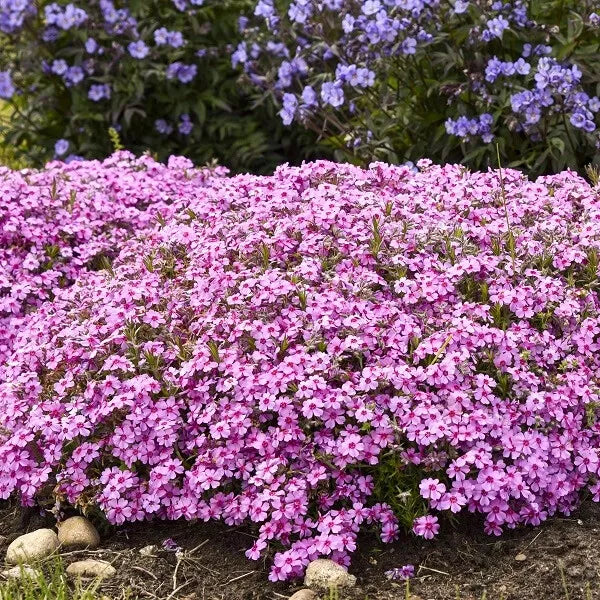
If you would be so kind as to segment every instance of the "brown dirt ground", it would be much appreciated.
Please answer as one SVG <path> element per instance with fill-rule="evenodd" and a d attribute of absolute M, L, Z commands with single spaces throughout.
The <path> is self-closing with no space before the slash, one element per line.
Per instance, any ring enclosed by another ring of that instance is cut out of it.
<path fill-rule="evenodd" d="M 555 518 L 537 528 L 522 528 L 497 539 L 483 535 L 480 523 L 473 519 L 463 520 L 454 528 L 446 524 L 445 531 L 436 541 L 425 542 L 406 535 L 393 544 L 381 544 L 374 535 L 363 535 L 350 570 L 359 579 L 356 589 L 326 596 L 326 600 L 400 600 L 406 597 L 406 586 L 387 581 L 383 573 L 388 569 L 410 563 L 416 566 L 417 575 L 410 585 L 411 598 L 423 600 L 554 600 L 600 599 L 600 506 L 587 501 L 578 513 L 568 518 Z M 101 550 L 67 553 L 62 557 L 65 563 L 89 557 L 110 561 L 118 570 L 117 576 L 101 586 L 100 591 L 107 598 L 122 598 L 124 588 L 129 590 L 131 599 L 170 600 L 283 600 L 302 587 L 301 582 L 293 584 L 272 584 L 267 580 L 269 563 L 248 561 L 243 553 L 252 542 L 253 536 L 248 528 L 229 528 L 216 524 L 155 522 L 134 525 L 106 532 Z M 5 505 L 0 511 L 0 553 L 4 553 L 9 542 L 24 530 L 18 509 Z M 185 558 L 178 563 L 175 553 L 162 550 L 162 541 L 172 537 L 185 551 Z M 140 548 L 155 544 L 159 549 L 151 556 L 140 555 Z M 28 525 L 29 530 L 48 525 L 35 516 Z M 514 560 L 518 554 L 525 554 L 525 560 Z"/>

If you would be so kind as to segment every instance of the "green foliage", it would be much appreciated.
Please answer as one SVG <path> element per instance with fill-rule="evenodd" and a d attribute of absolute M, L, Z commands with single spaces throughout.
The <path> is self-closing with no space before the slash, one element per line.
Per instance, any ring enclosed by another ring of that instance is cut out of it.
<path fill-rule="evenodd" d="M 10 100 L 12 117 L 0 131 L 2 153 L 11 149 L 11 163 L 25 157 L 30 164 L 40 166 L 54 155 L 54 145 L 59 138 L 69 141 L 68 153 L 90 158 L 103 158 L 119 146 L 138 154 L 151 150 L 160 161 L 172 154 L 185 155 L 199 165 L 215 160 L 235 171 L 269 172 L 284 161 L 296 163 L 319 152 L 316 136 L 303 130 L 284 128 L 273 105 L 240 83 L 239 74 L 232 68 L 229 47 L 238 38 L 237 18 L 252 7 L 251 0 L 210 0 L 196 10 L 178 11 L 172 2 L 158 0 L 121 2 L 118 7 L 127 7 L 137 21 L 137 31 L 151 49 L 147 59 L 139 60 L 130 55 L 126 47 L 136 37 L 130 30 L 120 34 L 106 32 L 97 3 L 80 4 L 89 14 L 83 26 L 59 32 L 57 40 L 43 42 L 44 21 L 43 10 L 51 1 L 42 0 L 37 3 L 38 16 L 27 21 L 27 26 L 9 35 L 0 34 L 0 68 L 11 71 L 19 93 Z M 64 78 L 41 67 L 63 58 L 69 66 L 93 67 L 93 72 L 76 85 L 66 85 Z M 152 33 L 160 27 L 181 32 L 187 41 L 182 47 L 156 46 Z M 166 76 L 167 67 L 176 61 L 197 66 L 197 75 L 189 84 Z M 110 85 L 110 99 L 94 101 L 87 96 L 91 85 Z M 194 127 L 188 136 L 177 130 L 182 115 L 189 115 Z M 84 50 L 87 37 L 93 37 L 104 52 L 91 55 Z M 158 132 L 154 123 L 159 119 L 167 120 L 173 131 L 166 135 Z"/>
<path fill-rule="evenodd" d="M 583 118 L 581 108 L 587 106 L 582 94 L 594 99 L 600 92 L 598 1 L 590 0 L 513 0 L 509 2 L 474 0 L 463 2 L 464 10 L 456 10 L 457 2 L 381 3 L 377 16 L 368 17 L 360 3 L 344 2 L 332 9 L 310 10 L 304 19 L 296 19 L 287 11 L 288 1 L 275 2 L 278 24 L 275 29 L 262 17 L 246 30 L 246 49 L 257 43 L 264 51 L 241 59 L 248 76 L 281 104 L 288 120 L 300 121 L 307 129 L 322 133 L 337 159 L 365 165 L 376 159 L 394 164 L 428 158 L 438 163 L 462 163 L 478 171 L 497 166 L 496 143 L 504 167 L 522 169 L 532 176 L 573 168 L 582 174 L 587 163 L 600 164 L 600 146 L 598 110 L 590 105 L 585 125 L 576 117 Z M 303 63 L 304 75 L 287 80 L 278 73 L 289 57 L 268 50 L 268 42 L 285 44 L 289 54 Z M 547 80 L 540 70 L 550 51 L 549 58 L 567 72 L 574 66 L 578 74 L 563 75 L 563 85 L 555 72 Z M 348 75 L 350 68 L 370 70 L 373 82 L 366 85 Z M 341 96 L 334 100 L 323 98 L 324 85 L 337 85 Z M 486 72 L 493 58 L 505 65 L 501 75 Z M 309 85 L 316 95 L 309 108 L 303 104 L 302 95 Z M 549 96 L 534 99 L 512 98 L 523 91 L 534 95 L 543 89 Z M 488 24 L 501 17 L 507 28 L 492 34 Z M 403 42 L 412 41 L 412 50 L 403 50 Z M 397 29 L 391 23 L 404 23 Z"/>
<path fill-rule="evenodd" d="M 113 127 L 108 128 L 108 132 L 114 151 L 119 151 L 125 149 L 120 139 L 119 132 Z"/>
<path fill-rule="evenodd" d="M 7 102 L 0 101 L 0 166 L 7 166 L 13 169 L 20 169 L 27 166 L 27 162 L 14 147 L 12 144 L 3 141 L 4 135 L 9 126 L 10 120 L 12 113 L 11 107 Z"/>
<path fill-rule="evenodd" d="M 98 596 L 97 592 L 99 581 L 85 584 L 78 580 L 73 585 L 69 585 L 62 561 L 54 558 L 52 563 L 33 567 L 36 575 L 31 575 L 21 566 L 22 573 L 20 578 L 12 579 L 0 584 L 0 600 L 97 600 Z M 125 600 L 128 595 L 124 592 L 120 599 Z"/>
<path fill-rule="evenodd" d="M 428 505 L 419 493 L 419 484 L 423 476 L 422 471 L 413 465 L 407 465 L 397 452 L 388 452 L 373 471 L 374 483 L 374 497 L 380 502 L 388 504 L 393 510 L 401 525 L 407 530 L 411 529 L 416 518 L 428 514 Z"/>
<path fill-rule="evenodd" d="M 598 30 L 583 26 L 581 14 L 584 10 L 582 4 L 569 0 L 533 0 L 528 3 L 530 17 L 546 26 L 546 40 L 531 40 L 531 30 L 508 29 L 500 39 L 483 48 L 471 47 L 464 43 L 469 33 L 464 27 L 450 30 L 425 52 L 398 58 L 395 67 L 400 76 L 386 80 L 379 91 L 382 101 L 375 105 L 381 108 L 373 112 L 368 123 L 379 142 L 374 152 L 379 158 L 393 162 L 429 157 L 439 162 L 462 163 L 474 169 L 497 167 L 500 156 L 504 166 L 524 169 L 528 174 L 554 173 L 570 168 L 583 172 L 587 164 L 599 161 L 598 151 L 589 142 L 585 133 L 573 127 L 561 113 L 544 115 L 539 127 L 543 139 L 536 140 L 524 135 L 517 125 L 517 119 L 510 115 L 510 95 L 522 89 L 506 78 L 500 78 L 492 93 L 491 103 L 484 101 L 470 84 L 480 81 L 489 58 L 495 54 L 502 60 L 513 60 L 521 54 L 524 43 L 549 43 L 553 48 L 552 57 L 580 66 L 589 94 L 598 94 L 600 90 L 598 51 Z M 501 126 L 495 130 L 496 140 L 487 144 L 474 137 L 470 142 L 446 134 L 445 119 L 458 114 L 475 115 L 488 111 Z M 388 118 L 390 109 L 394 119 Z"/>

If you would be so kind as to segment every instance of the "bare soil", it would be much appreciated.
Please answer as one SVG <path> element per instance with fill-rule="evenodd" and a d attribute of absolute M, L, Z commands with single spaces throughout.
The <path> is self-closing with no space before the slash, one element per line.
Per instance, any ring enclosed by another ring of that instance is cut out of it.
<path fill-rule="evenodd" d="M 356 589 L 326 596 L 326 600 L 400 600 L 407 597 L 405 585 L 387 581 L 385 570 L 411 563 L 415 565 L 417 575 L 410 583 L 410 598 L 425 600 L 560 600 L 600 599 L 600 506 L 587 501 L 578 513 L 566 518 L 554 518 L 537 528 L 523 528 L 495 538 L 482 534 L 481 523 L 474 519 L 463 519 L 454 527 L 447 525 L 438 540 L 427 542 L 406 535 L 393 544 L 383 544 L 373 535 L 363 535 L 350 570 L 359 579 Z M 250 562 L 244 555 L 254 536 L 249 528 L 230 528 L 216 524 L 177 522 L 152 522 L 104 531 L 102 549 L 94 551 L 79 551 L 62 555 L 65 563 L 86 558 L 97 558 L 111 562 L 118 570 L 117 576 L 101 586 L 100 593 L 108 598 L 121 598 L 124 589 L 129 590 L 129 598 L 159 600 L 283 600 L 302 587 L 302 581 L 291 584 L 274 584 L 268 581 L 269 561 Z M 17 535 L 52 523 L 38 517 L 23 519 L 19 509 L 5 505 L 0 514 L 1 554 Z M 185 551 L 181 560 L 174 551 L 163 550 L 163 541 L 170 537 Z M 149 556 L 139 550 L 156 545 Z"/>

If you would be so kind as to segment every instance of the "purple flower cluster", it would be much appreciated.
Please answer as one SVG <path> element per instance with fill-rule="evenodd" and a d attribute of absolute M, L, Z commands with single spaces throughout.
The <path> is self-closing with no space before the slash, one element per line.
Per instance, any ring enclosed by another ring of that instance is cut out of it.
<path fill-rule="evenodd" d="M 86 11 L 78 7 L 73 4 L 69 4 L 63 7 L 55 3 L 46 6 L 44 10 L 45 16 L 45 22 L 48 27 L 53 26 L 59 29 L 66 31 L 74 27 L 79 27 L 85 23 L 88 18 Z"/>
<path fill-rule="evenodd" d="M 25 19 L 34 14 L 36 10 L 34 3 L 29 0 L 0 0 L 0 32 L 9 34 L 19 30 L 23 25 Z"/>
<path fill-rule="evenodd" d="M 154 40 L 157 46 L 169 45 L 173 48 L 179 48 L 184 45 L 185 42 L 182 33 L 179 31 L 170 31 L 165 27 L 161 27 L 154 32 Z"/>
<path fill-rule="evenodd" d="M 461 116 L 455 119 L 449 118 L 445 124 L 447 134 L 458 136 L 467 141 L 474 136 L 480 136 L 484 143 L 488 143 L 492 141 L 494 137 L 492 133 L 493 117 L 490 113 L 486 113 L 474 118 L 469 118 L 465 116 Z"/>
<path fill-rule="evenodd" d="M 88 96 L 92 101 L 97 102 L 103 99 L 110 99 L 111 95 L 111 88 L 109 84 L 92 84 L 88 93 Z"/>
<path fill-rule="evenodd" d="M 315 87 L 321 102 L 315 101 L 308 111 L 293 112 L 289 96 L 281 114 L 284 123 L 289 124 L 295 116 L 302 119 L 320 107 L 340 109 L 361 95 L 361 89 L 373 87 L 383 71 L 387 73 L 393 61 L 416 54 L 418 47 L 427 45 L 433 39 L 433 35 L 450 16 L 468 14 L 469 2 L 458 2 L 454 5 L 445 6 L 436 0 L 416 0 L 409 2 L 371 0 L 349 3 L 333 0 L 321 3 L 314 0 L 298 0 L 290 4 L 287 14 L 280 14 L 272 0 L 259 0 L 255 5 L 254 16 L 265 20 L 268 31 L 266 44 L 264 32 L 248 26 L 248 20 L 244 19 L 242 28 L 248 40 L 240 43 L 232 55 L 233 66 L 241 64 L 254 82 L 258 84 L 271 81 L 271 76 L 264 77 L 265 59 L 278 70 L 272 86 L 286 98 L 285 94 L 296 94 L 298 101 L 304 82 L 314 79 L 320 83 Z M 506 3 L 496 2 L 484 12 L 489 17 L 485 29 L 478 34 L 481 39 L 489 41 L 494 37 L 501 38 L 504 30 L 510 26 L 523 27 L 527 25 L 525 2 L 514 0 Z M 334 22 L 339 28 L 327 27 L 339 37 L 320 39 L 325 23 Z M 290 44 L 281 43 L 290 33 L 293 37 Z M 324 71 L 333 75 L 331 79 L 323 77 Z"/>
<path fill-rule="evenodd" d="M 591 97 L 583 91 L 580 83 L 582 75 L 581 71 L 576 65 L 568 66 L 562 64 L 554 59 L 544 56 L 539 59 L 535 71 L 534 79 L 535 87 L 512 94 L 510 98 L 512 110 L 520 119 L 525 129 L 530 130 L 541 121 L 544 115 L 557 113 L 567 116 L 573 126 L 590 133 L 596 131 L 595 114 L 600 110 L 600 99 L 596 96 Z"/>
<path fill-rule="evenodd" d="M 58 290 L 72 283 L 82 271 L 97 267 L 101 256 L 111 258 L 126 239 L 153 225 L 158 214 L 168 215 L 173 198 L 191 187 L 198 188 L 211 176 L 222 176 L 225 171 L 221 168 L 215 170 L 193 169 L 189 161 L 173 159 L 168 167 L 145 157 L 138 159 L 127 153 L 120 153 L 103 162 L 88 162 L 50 163 L 46 170 L 13 172 L 0 166 L 0 188 L 4 202 L 0 210 L 0 364 L 4 361 L 15 337 L 22 318 L 44 302 L 54 297 Z M 63 159 L 69 151 L 69 141 L 60 138 L 55 145 L 55 155 Z"/>
<path fill-rule="evenodd" d="M 180 120 L 178 126 L 178 131 L 183 135 L 188 135 L 192 132 L 193 128 L 193 124 L 190 117 L 186 112 L 180 116 Z"/>
<path fill-rule="evenodd" d="M 289 97 L 281 113 L 282 118 L 287 125 L 296 117 L 305 118 L 320 107 L 341 108 L 362 90 L 374 86 L 377 74 L 374 68 L 378 56 L 414 55 L 418 41 L 426 43 L 430 36 L 422 25 L 426 21 L 437 22 L 439 16 L 435 13 L 436 1 L 418 1 L 407 3 L 383 2 L 372 0 L 356 3 L 345 3 L 340 1 L 316 2 L 312 0 L 299 0 L 291 3 L 286 15 L 280 15 L 272 0 L 260 0 L 255 5 L 254 16 L 265 20 L 270 33 L 266 42 L 259 44 L 252 37 L 256 29 L 249 27 L 247 19 L 243 21 L 243 29 L 249 39 L 240 43 L 232 55 L 233 66 L 241 65 L 255 82 L 264 81 L 260 68 L 261 61 L 268 57 L 272 58 L 277 72 L 273 85 L 285 99 L 285 94 L 296 94 L 299 108 L 301 92 L 307 87 L 301 84 L 318 74 L 320 80 L 318 85 L 309 87 L 315 94 L 312 103 L 304 103 L 307 111 L 296 111 Z M 322 29 L 320 22 L 332 18 L 341 28 L 340 39 L 309 42 L 316 32 Z M 284 18 L 299 31 L 289 46 L 282 43 Z M 332 79 L 322 77 L 322 66 L 331 62 Z M 337 49 L 334 54 L 331 46 L 335 43 Z M 317 63 L 321 68 L 315 70 Z"/>
<path fill-rule="evenodd" d="M 194 64 L 187 64 L 177 61 L 169 65 L 166 71 L 166 78 L 170 80 L 177 78 L 182 83 L 188 84 L 196 77 L 197 71 L 197 66 Z"/>
<path fill-rule="evenodd" d="M 402 580 L 406 581 L 414 577 L 414 572 L 415 570 L 413 565 L 409 564 L 403 566 L 399 568 L 395 568 L 385 572 L 386 577 L 391 580 Z"/>
<path fill-rule="evenodd" d="M 489 84 L 495 84 L 499 78 L 509 79 L 509 88 L 518 88 L 509 97 L 510 107 L 518 125 L 517 129 L 523 131 L 533 140 L 541 139 L 543 131 L 548 130 L 548 120 L 555 116 L 567 118 L 572 126 L 588 133 L 593 133 L 597 130 L 595 114 L 600 110 L 600 101 L 597 96 L 590 96 L 584 91 L 581 80 L 582 73 L 578 66 L 560 62 L 548 56 L 552 50 L 551 46 L 525 44 L 521 56 L 513 61 L 502 61 L 496 55 L 488 60 L 484 75 L 485 81 Z M 483 129 L 482 139 L 486 143 L 494 138 L 487 125 L 493 123 L 488 112 L 478 117 L 470 118 L 462 116 L 455 119 L 449 118 L 446 123 L 446 132 L 467 141 Z M 485 90 L 478 88 L 489 105 L 494 99 L 493 89 Z M 480 119 L 484 119 L 484 126 Z"/>
<path fill-rule="evenodd" d="M 523 75 L 528 75 L 531 69 L 531 65 L 522 57 L 519 57 L 515 62 L 507 61 L 501 61 L 495 56 L 489 60 L 485 70 L 485 79 L 490 83 L 494 83 L 499 76 L 504 76 L 508 77 L 516 74 Z"/>
<path fill-rule="evenodd" d="M 166 120 L 162 119 L 159 119 L 155 121 L 155 130 L 159 133 L 163 135 L 168 135 L 173 132 L 173 127 L 169 124 L 168 124 Z"/>
<path fill-rule="evenodd" d="M 430 540 L 440 531 L 440 517 L 466 511 L 479 514 L 490 534 L 573 511 L 584 489 L 600 500 L 599 352 L 600 346 L 600 195 L 572 171 L 531 181 L 515 170 L 471 172 L 459 165 L 436 166 L 422 159 L 415 168 L 373 163 L 368 170 L 323 161 L 278 169 L 272 177 L 196 178 L 186 159 L 173 159 L 168 167 L 119 153 L 104 163 L 53 164 L 44 173 L 1 173 L 0 190 L 8 205 L 2 216 L 3 288 L 8 295 L 8 330 L 14 335 L 0 368 L 0 498 L 18 494 L 25 505 L 48 494 L 76 506 L 97 505 L 114 524 L 153 518 L 219 520 L 233 526 L 253 522 L 259 535 L 246 555 L 254 560 L 276 549 L 270 578 L 280 580 L 300 576 L 309 561 L 322 555 L 347 565 L 361 529 L 375 525 L 387 541 L 399 531 L 396 514 L 374 491 L 381 468 L 401 481 L 404 468 L 418 474 L 415 488 L 402 489 L 428 508 L 413 521 L 414 534 Z M 101 272 L 84 267 L 100 253 L 113 259 Z M 408 565 L 393 576 L 410 577 Z M 51 288 L 53 301 L 42 301 Z"/>

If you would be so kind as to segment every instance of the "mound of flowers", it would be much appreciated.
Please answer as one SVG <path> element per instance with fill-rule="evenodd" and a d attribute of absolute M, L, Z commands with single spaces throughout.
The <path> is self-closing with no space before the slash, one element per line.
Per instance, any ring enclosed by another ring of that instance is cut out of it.
<path fill-rule="evenodd" d="M 275 581 L 300 575 L 308 561 L 322 555 L 347 564 L 362 527 L 376 526 L 385 541 L 397 536 L 404 506 L 423 506 L 414 514 L 413 531 L 427 539 L 436 535 L 443 515 L 468 511 L 481 514 L 486 531 L 495 534 L 519 524 L 538 524 L 552 514 L 573 511 L 583 489 L 599 497 L 598 377 L 600 204 L 599 192 L 571 171 L 533 181 L 512 170 L 472 173 L 460 166 L 437 167 L 421 160 L 418 171 L 376 163 L 367 170 L 325 162 L 279 168 L 272 177 L 243 176 L 214 180 L 208 187 L 183 186 L 172 216 L 122 246 L 109 271 L 81 271 L 76 282 L 26 317 L 0 374 L 0 497 L 18 494 L 24 504 L 48 500 L 101 509 L 113 524 L 153 518 L 219 519 L 230 525 L 256 523 L 258 538 L 246 554 L 253 560 L 275 550 L 271 576 Z M 162 187 L 169 171 L 156 172 L 155 190 Z M 387 484 L 398 483 L 391 494 L 383 493 L 382 472 Z"/>
<path fill-rule="evenodd" d="M 172 157 L 167 165 L 162 165 L 148 156 L 137 158 L 126 152 L 119 152 L 103 162 L 93 161 L 64 163 L 58 162 L 50 163 L 46 169 L 14 171 L 0 166 L 0 362 L 6 358 L 22 316 L 54 296 L 57 290 L 72 283 L 83 270 L 101 268 L 109 264 L 125 241 L 155 224 L 158 217 L 167 218 L 173 211 L 173 203 L 181 196 L 188 197 L 213 177 L 225 175 L 225 169 L 197 169 L 185 158 Z"/>

